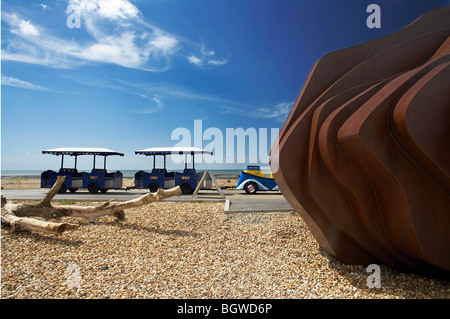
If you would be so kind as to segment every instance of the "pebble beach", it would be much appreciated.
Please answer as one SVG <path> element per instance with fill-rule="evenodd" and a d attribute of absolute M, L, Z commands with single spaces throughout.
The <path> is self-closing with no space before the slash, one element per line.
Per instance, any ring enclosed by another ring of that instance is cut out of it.
<path fill-rule="evenodd" d="M 90 224 L 85 219 L 65 217 L 58 220 L 81 225 L 77 230 L 65 232 L 61 236 L 24 232 L 12 232 L 8 226 L 1 225 L 1 298 L 8 299 L 223 299 L 260 299 L 450 299 L 450 282 L 425 277 L 415 274 L 401 273 L 380 264 L 381 286 L 370 288 L 367 282 L 370 274 L 364 266 L 343 264 L 320 249 L 302 218 L 295 212 L 247 213 L 225 214 L 222 202 L 157 202 L 124 211 L 127 219 L 120 221 L 111 216 L 101 217 L 97 224 Z M 27 179 L 16 180 L 15 187 L 24 189 L 33 183 Z M 73 205 L 100 205 L 101 203 L 77 202 Z M 14 201 L 18 203 L 34 203 L 31 201 Z M 2 187 L 7 187 L 3 180 Z"/>

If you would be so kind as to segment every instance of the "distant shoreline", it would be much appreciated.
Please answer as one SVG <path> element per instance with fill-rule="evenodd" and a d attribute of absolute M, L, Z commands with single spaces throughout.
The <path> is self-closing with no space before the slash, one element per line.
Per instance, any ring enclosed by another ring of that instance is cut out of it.
<path fill-rule="evenodd" d="M 2 173 L 1 179 L 13 179 L 17 178 L 32 179 L 40 179 L 40 175 L 3 175 Z"/>
<path fill-rule="evenodd" d="M 40 173 L 27 173 L 26 171 L 22 174 L 17 171 L 10 172 L 6 171 L 1 171 L 1 179 L 3 180 L 20 178 L 29 179 L 40 179 L 41 176 Z M 214 171 L 213 169 L 209 171 L 217 178 L 227 179 L 234 178 L 239 178 L 241 171 L 231 170 L 228 172 L 225 170 L 220 170 Z M 123 174 L 123 178 L 134 178 L 134 173 L 138 171 L 125 170 L 126 173 Z M 203 172 L 206 170 L 197 170 L 197 172 Z M 115 170 L 111 170 L 111 172 L 113 171 Z"/>

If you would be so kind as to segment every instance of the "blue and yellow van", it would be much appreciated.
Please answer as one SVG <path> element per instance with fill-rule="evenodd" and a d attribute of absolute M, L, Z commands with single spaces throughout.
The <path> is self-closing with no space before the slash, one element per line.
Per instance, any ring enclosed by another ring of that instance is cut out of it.
<path fill-rule="evenodd" d="M 245 190 L 245 192 L 249 194 L 253 194 L 259 191 L 279 191 L 278 186 L 275 181 L 273 177 L 272 173 L 267 173 L 259 168 L 261 166 L 256 166 L 248 165 L 246 170 L 242 172 L 238 181 L 236 189 L 241 190 Z"/>

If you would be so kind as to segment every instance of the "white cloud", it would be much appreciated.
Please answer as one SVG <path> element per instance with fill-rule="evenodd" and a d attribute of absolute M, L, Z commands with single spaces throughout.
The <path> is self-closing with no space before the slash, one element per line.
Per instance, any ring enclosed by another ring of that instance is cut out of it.
<path fill-rule="evenodd" d="M 1 75 L 1 84 L 4 85 L 22 88 L 36 90 L 46 90 L 46 88 L 30 83 L 31 82 L 21 80 L 13 77 Z"/>
<path fill-rule="evenodd" d="M 26 37 L 33 36 L 39 36 L 39 32 L 37 28 L 33 25 L 32 25 L 30 21 L 27 21 L 20 18 L 16 15 L 14 14 L 4 13 L 3 15 L 3 19 L 11 25 L 11 32 L 18 35 Z"/>
<path fill-rule="evenodd" d="M 110 63 L 121 65 L 125 67 L 138 68 L 145 63 L 148 58 L 149 52 L 147 50 L 140 48 L 135 44 L 135 35 L 132 33 L 126 32 L 120 35 L 104 38 L 99 42 L 83 48 L 80 48 L 80 52 L 74 54 L 86 60 Z"/>
<path fill-rule="evenodd" d="M 124 19 L 129 18 L 136 19 L 140 13 L 139 9 L 127 0 L 87 0 L 90 1 L 98 2 L 99 8 L 99 14 L 105 17 L 115 19 L 120 18 Z"/>
<path fill-rule="evenodd" d="M 98 2 L 99 9 L 98 11 L 101 16 L 112 19 L 116 19 L 120 18 L 123 19 L 132 18 L 136 18 L 139 12 L 139 10 L 132 4 L 128 1 L 124 0 L 99 0 L 93 2 Z"/>
<path fill-rule="evenodd" d="M 266 106 L 254 108 L 254 106 L 248 105 L 244 106 L 240 105 L 236 105 L 230 104 L 222 105 L 222 113 L 230 114 L 234 114 L 238 116 L 243 116 L 255 118 L 260 119 L 272 119 L 280 121 L 284 121 L 288 115 L 293 105 L 293 102 L 282 102 L 275 105 L 270 106 Z"/>
<path fill-rule="evenodd" d="M 225 64 L 229 62 L 228 61 L 227 59 L 216 60 L 212 60 L 208 59 L 205 55 L 201 57 L 200 58 L 194 55 L 192 55 L 187 58 L 190 63 L 195 65 L 201 68 L 203 68 L 209 65 L 210 66 L 220 66 Z"/>
<path fill-rule="evenodd" d="M 220 66 L 225 64 L 228 63 L 228 59 L 218 59 L 214 58 L 215 54 L 215 51 L 211 50 L 207 50 L 204 44 L 203 43 L 200 45 L 200 49 L 199 56 L 195 55 L 191 55 L 187 57 L 187 58 L 190 63 L 195 65 L 201 68 L 203 68 L 207 66 Z"/>
<path fill-rule="evenodd" d="M 169 84 L 144 83 L 138 82 L 134 83 L 116 79 L 117 85 L 87 82 L 87 83 L 77 79 L 76 81 L 90 86 L 94 85 L 111 88 L 120 89 L 126 92 L 133 93 L 145 98 L 149 95 L 153 95 L 158 98 L 162 96 L 175 98 L 185 100 L 190 99 L 188 100 L 208 101 L 217 104 L 225 104 L 229 103 L 235 105 L 244 105 L 214 96 L 202 93 L 194 92 L 186 88 Z"/>
<path fill-rule="evenodd" d="M 89 14 L 94 14 L 104 18 L 115 20 L 120 19 L 126 19 L 130 18 L 133 19 L 137 17 L 140 11 L 132 4 L 126 0 L 68 0 L 68 6 L 72 8 L 75 7 L 79 9 L 81 15 L 85 16 Z"/>
<path fill-rule="evenodd" d="M 40 37 L 29 37 L 38 30 L 32 25 L 14 15 L 8 15 L 5 20 L 11 27 L 11 32 L 19 36 L 5 41 L 6 47 L 2 51 L 2 59 L 39 64 L 57 68 L 73 67 L 88 62 L 112 63 L 126 67 L 155 71 L 165 70 L 167 66 L 167 61 L 177 50 L 178 40 L 174 37 L 161 31 L 146 30 L 138 26 L 118 27 L 119 32 L 112 33 L 109 29 L 103 27 L 102 22 L 91 17 L 87 17 L 88 22 L 86 26 L 92 38 L 90 42 L 82 44 L 56 37 L 49 34 L 44 34 Z"/>
<path fill-rule="evenodd" d="M 287 102 L 283 102 L 275 105 L 271 107 L 261 107 L 256 109 L 255 112 L 255 116 L 261 118 L 281 118 L 281 117 L 285 118 L 289 113 L 293 105 L 293 103 Z"/>
<path fill-rule="evenodd" d="M 131 68 L 139 68 L 145 70 L 158 71 L 165 70 L 169 59 L 177 50 L 178 40 L 172 36 L 160 29 L 147 25 L 139 18 L 140 12 L 135 6 L 128 1 L 124 0 L 70 0 L 70 4 L 79 6 L 80 10 L 80 16 L 82 16 L 87 30 L 94 39 L 93 43 L 79 48 L 77 56 L 89 61 L 94 61 L 112 63 Z M 114 32 L 111 32 L 111 25 L 105 23 L 105 19 L 115 22 Z"/>
<path fill-rule="evenodd" d="M 45 4 L 39 4 L 40 7 L 44 10 L 50 9 L 49 8 L 49 6 Z"/>
<path fill-rule="evenodd" d="M 145 114 L 149 114 L 156 113 L 162 110 L 163 106 L 162 107 L 162 103 L 159 97 L 155 95 L 154 97 L 150 98 L 154 103 L 154 106 L 143 111 L 141 113 Z M 144 96 L 144 97 L 148 99 L 148 97 Z"/>
<path fill-rule="evenodd" d="M 167 70 L 171 65 L 170 61 L 181 50 L 192 50 L 187 61 L 199 67 L 211 67 L 226 64 L 228 60 L 216 57 L 214 50 L 208 49 L 202 44 L 198 44 L 151 25 L 145 22 L 139 9 L 127 0 L 68 0 L 69 6 L 77 6 L 81 21 L 80 25 L 88 36 L 83 42 L 76 42 L 72 39 L 66 39 L 55 35 L 57 31 L 42 27 L 12 12 L 3 14 L 2 19 L 6 24 L 5 29 L 13 33 L 2 42 L 2 60 L 6 60 L 37 64 L 57 68 L 72 68 L 90 62 L 116 64 L 125 67 L 158 72 Z M 68 8 L 66 13 L 69 18 L 74 12 Z M 42 4 L 40 6 L 45 10 L 49 6 Z"/>
<path fill-rule="evenodd" d="M 204 46 L 203 44 L 202 47 L 201 51 L 203 55 L 207 56 L 211 56 L 215 55 L 215 51 L 213 50 L 208 50 L 208 52 Z"/>
<path fill-rule="evenodd" d="M 20 20 L 19 28 L 21 33 L 26 36 L 39 36 L 39 31 L 28 21 L 26 21 L 22 20 L 21 22 Z"/>
<path fill-rule="evenodd" d="M 159 34 L 153 38 L 150 42 L 151 45 L 156 49 L 164 53 L 166 53 L 173 52 L 176 48 L 179 41 L 175 38 L 171 36 L 163 34 Z"/>
<path fill-rule="evenodd" d="M 223 59 L 221 60 L 210 60 L 209 59 L 208 64 L 215 65 L 223 65 L 229 62 L 227 61 L 229 60 Z"/>
<path fill-rule="evenodd" d="M 203 63 L 202 59 L 199 58 L 193 55 L 192 55 L 188 57 L 188 60 L 189 62 L 198 66 L 201 66 Z"/>

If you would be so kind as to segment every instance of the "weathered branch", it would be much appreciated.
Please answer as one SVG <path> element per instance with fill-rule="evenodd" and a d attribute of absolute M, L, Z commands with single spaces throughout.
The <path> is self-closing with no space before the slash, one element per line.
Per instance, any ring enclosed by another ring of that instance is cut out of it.
<path fill-rule="evenodd" d="M 42 221 L 37 219 L 25 217 L 20 217 L 16 216 L 13 212 L 19 205 L 12 203 L 7 203 L 6 198 L 2 195 L 2 203 L 1 220 L 2 222 L 11 226 L 13 231 L 19 231 L 23 230 L 34 231 L 49 234 L 55 234 L 59 235 L 68 230 L 76 230 L 79 226 L 74 224 L 66 223 L 59 223 Z"/>
<path fill-rule="evenodd" d="M 18 231 L 23 230 L 34 231 L 42 233 L 51 234 L 55 234 L 59 235 L 68 230 L 76 230 L 79 226 L 74 224 L 66 223 L 58 223 L 42 221 L 37 219 L 25 217 L 18 217 L 5 208 L 6 212 L 2 212 L 1 218 L 2 222 L 7 224 L 11 226 L 13 231 Z"/>
<path fill-rule="evenodd" d="M 47 219 L 64 217 L 65 216 L 85 218 L 91 222 L 96 222 L 97 218 L 101 216 L 110 215 L 123 219 L 123 210 L 147 204 L 153 202 L 160 201 L 168 197 L 181 195 L 181 190 L 178 186 L 169 190 L 160 189 L 155 193 L 149 193 L 135 199 L 123 202 L 114 202 L 109 201 L 99 206 L 83 206 L 85 207 L 68 205 L 54 206 L 45 204 L 44 206 L 40 203 L 36 205 L 16 205 L 16 207 L 11 209 L 17 217 L 22 217 L 39 216 Z"/>
<path fill-rule="evenodd" d="M 60 188 L 64 182 L 66 177 L 64 176 L 58 176 L 56 181 L 52 188 L 50 190 L 45 196 L 36 206 L 37 207 L 50 207 L 51 205 L 51 201 L 53 198 L 58 192 Z"/>
<path fill-rule="evenodd" d="M 86 218 L 85 219 L 96 224 L 99 217 L 109 215 L 114 216 L 121 220 L 125 217 L 124 210 L 147 204 L 152 202 L 161 201 L 167 197 L 176 196 L 180 196 L 182 192 L 179 186 L 168 190 L 160 189 L 155 193 L 149 193 L 135 199 L 123 202 L 116 202 L 108 201 L 99 206 L 85 206 L 83 207 L 63 205 L 59 206 L 52 206 L 51 201 L 58 191 L 64 181 L 65 177 L 59 177 L 52 188 L 38 204 L 33 205 L 9 203 L 2 196 L 2 222 L 9 224 L 16 230 L 28 230 L 49 233 L 61 234 L 64 230 L 75 230 L 79 225 L 64 223 L 54 223 L 37 220 L 29 217 L 42 217 L 46 219 L 65 217 L 65 216 Z"/>

